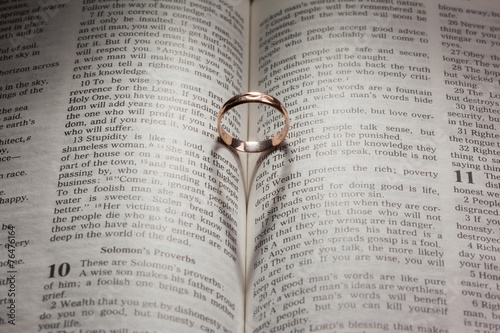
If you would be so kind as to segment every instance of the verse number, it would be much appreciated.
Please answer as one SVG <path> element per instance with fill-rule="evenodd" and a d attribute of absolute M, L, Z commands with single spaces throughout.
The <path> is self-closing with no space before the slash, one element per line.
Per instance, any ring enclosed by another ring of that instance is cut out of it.
<path fill-rule="evenodd" d="M 473 176 L 471 171 L 465 173 L 467 177 L 467 183 L 471 184 L 475 184 L 473 182 Z M 460 170 L 456 170 L 458 171 L 455 171 L 456 177 L 456 182 L 462 182 L 462 174 Z"/>
<path fill-rule="evenodd" d="M 70 271 L 70 265 L 67 263 L 61 263 L 57 268 L 55 264 L 49 266 L 50 271 L 49 274 L 49 278 L 54 278 L 56 275 L 60 277 L 64 277 L 68 275 Z"/>

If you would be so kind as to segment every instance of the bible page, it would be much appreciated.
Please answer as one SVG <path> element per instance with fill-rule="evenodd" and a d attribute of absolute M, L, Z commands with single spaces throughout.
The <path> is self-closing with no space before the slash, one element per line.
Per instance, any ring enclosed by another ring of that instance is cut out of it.
<path fill-rule="evenodd" d="M 323 0 L 266 2 L 256 0 L 252 8 L 251 88 L 269 93 L 284 102 L 290 114 L 290 131 L 285 143 L 274 151 L 254 157 L 248 164 L 255 167 L 249 174 L 247 332 L 488 332 L 499 331 L 500 267 L 498 263 L 499 241 L 499 112 L 499 7 L 495 2 L 469 1 L 348 1 Z M 259 133 L 275 126 L 270 112 L 250 119 L 250 133 Z"/>
<path fill-rule="evenodd" d="M 243 176 L 246 161 L 218 143 L 215 121 L 219 109 L 227 98 L 247 89 L 249 18 L 249 4 L 242 1 L 104 1 L 83 0 L 79 1 L 3 1 L 0 5 L 0 242 L 0 332 L 166 332 L 233 332 L 242 331 L 243 322 L 245 218 L 246 214 Z M 246 119 L 236 114 L 231 117 L 231 130 L 239 136 L 246 136 Z"/>

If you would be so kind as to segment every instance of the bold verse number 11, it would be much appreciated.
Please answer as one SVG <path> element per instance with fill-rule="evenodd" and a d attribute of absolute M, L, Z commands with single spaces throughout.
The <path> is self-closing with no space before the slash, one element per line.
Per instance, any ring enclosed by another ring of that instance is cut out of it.
<path fill-rule="evenodd" d="M 456 177 L 456 182 L 462 182 L 462 175 L 460 170 L 456 170 L 458 171 L 455 171 Z M 466 183 L 473 184 L 473 179 L 472 172 L 468 171 L 470 172 L 466 172 L 468 182 Z"/>

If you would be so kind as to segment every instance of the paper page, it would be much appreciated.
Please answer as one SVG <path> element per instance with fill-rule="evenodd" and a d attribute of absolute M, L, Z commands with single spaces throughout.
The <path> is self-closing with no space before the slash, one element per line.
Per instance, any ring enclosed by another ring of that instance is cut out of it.
<path fill-rule="evenodd" d="M 0 130 L 0 242 L 1 246 L 0 331 L 19 332 L 87 332 L 163 331 L 188 332 L 199 331 L 238 332 L 243 326 L 245 199 L 243 176 L 247 161 L 218 143 L 215 119 L 222 102 L 238 92 L 247 90 L 249 4 L 223 1 L 180 1 L 102 1 L 10 2 L 0 4 L 1 39 Z M 246 137 L 246 119 L 234 115 L 232 131 Z"/>
<path fill-rule="evenodd" d="M 290 112 L 291 130 L 285 144 L 273 152 L 257 157 L 253 176 L 250 180 L 248 252 L 247 332 L 351 332 L 355 331 L 442 332 L 498 331 L 498 225 L 498 118 L 497 38 L 499 9 L 496 3 L 456 1 L 375 1 L 363 2 L 345 1 L 255 1 L 252 14 L 252 39 L 251 88 L 269 93 L 282 100 Z M 272 123 L 264 114 L 252 113 L 250 132 L 255 133 Z"/>

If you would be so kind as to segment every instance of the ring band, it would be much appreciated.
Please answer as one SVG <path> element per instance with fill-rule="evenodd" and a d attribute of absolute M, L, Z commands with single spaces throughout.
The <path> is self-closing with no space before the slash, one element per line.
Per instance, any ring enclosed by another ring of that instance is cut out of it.
<path fill-rule="evenodd" d="M 289 129 L 289 117 L 284 105 L 277 99 L 272 96 L 263 93 L 255 92 L 248 92 L 234 96 L 224 103 L 219 112 L 217 120 L 217 127 L 220 138 L 230 147 L 238 151 L 250 153 L 262 152 L 278 146 L 285 138 Z M 221 123 L 222 119 L 227 112 L 238 105 L 247 103 L 258 103 L 267 105 L 272 107 L 281 113 L 285 120 L 285 126 L 278 134 L 271 138 L 261 141 L 243 141 L 233 137 L 224 130 Z"/>

